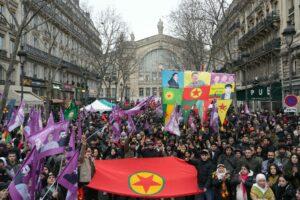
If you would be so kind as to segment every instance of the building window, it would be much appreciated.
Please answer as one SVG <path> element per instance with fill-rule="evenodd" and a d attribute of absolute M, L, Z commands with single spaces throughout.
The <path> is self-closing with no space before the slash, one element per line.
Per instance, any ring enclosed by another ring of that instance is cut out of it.
<path fill-rule="evenodd" d="M 139 97 L 144 97 L 144 88 L 139 88 Z"/>
<path fill-rule="evenodd" d="M 38 39 L 35 37 L 33 39 L 33 46 L 37 48 L 39 45 Z"/>
<path fill-rule="evenodd" d="M 112 98 L 115 98 L 116 96 L 116 90 L 117 92 L 116 88 L 112 88 Z"/>
<path fill-rule="evenodd" d="M 150 88 L 146 88 L 146 96 L 150 96 L 151 95 L 150 92 Z"/>
<path fill-rule="evenodd" d="M 4 16 L 5 9 L 4 11 L 5 7 L 4 6 L 0 4 L 0 14 L 3 14 Z"/>
<path fill-rule="evenodd" d="M 4 38 L 1 34 L 0 37 L 0 49 L 4 49 Z"/>
<path fill-rule="evenodd" d="M 106 97 L 110 98 L 111 96 L 110 92 L 110 88 L 106 88 Z"/>
<path fill-rule="evenodd" d="M 33 67 L 33 78 L 37 78 L 38 70 L 37 64 L 34 64 Z"/>
<path fill-rule="evenodd" d="M 157 96 L 157 88 L 152 88 L 152 94 L 155 96 Z"/>
<path fill-rule="evenodd" d="M 0 80 L 4 80 L 4 73 L 5 73 L 2 65 L 0 65 Z"/>
<path fill-rule="evenodd" d="M 10 53 L 12 54 L 14 50 L 15 45 L 14 41 L 11 41 L 10 39 Z"/>

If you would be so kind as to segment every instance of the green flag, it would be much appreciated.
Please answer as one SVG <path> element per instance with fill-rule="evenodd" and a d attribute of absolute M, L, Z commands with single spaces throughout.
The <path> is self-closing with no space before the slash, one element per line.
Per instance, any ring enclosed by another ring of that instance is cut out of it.
<path fill-rule="evenodd" d="M 186 124 L 188 120 L 189 114 L 190 116 L 190 110 L 191 112 L 192 108 L 196 102 L 195 100 L 191 101 L 189 101 L 183 100 L 182 103 L 182 112 L 185 125 Z"/>
<path fill-rule="evenodd" d="M 68 108 L 65 110 L 64 115 L 64 116 L 66 120 L 70 120 L 77 119 L 78 113 L 78 108 L 75 104 L 75 102 L 76 101 L 72 100 Z"/>
<path fill-rule="evenodd" d="M 163 88 L 163 96 L 162 98 L 163 104 L 174 104 L 181 105 L 182 99 L 182 89 L 168 88 Z"/>

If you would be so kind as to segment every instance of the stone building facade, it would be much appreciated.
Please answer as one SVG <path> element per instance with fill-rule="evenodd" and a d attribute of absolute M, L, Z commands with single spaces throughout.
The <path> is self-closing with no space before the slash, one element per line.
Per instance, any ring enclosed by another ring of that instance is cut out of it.
<path fill-rule="evenodd" d="M 286 26 L 288 20 L 294 21 L 297 33 L 293 46 L 296 52 L 299 36 L 299 28 L 300 24 L 299 9 L 299 1 L 295 0 L 252 0 L 248 1 L 238 0 L 234 0 L 227 11 L 225 16 L 214 36 L 214 53 L 216 70 L 226 71 L 231 72 L 236 74 L 237 98 L 238 102 L 248 102 L 249 106 L 254 110 L 266 109 L 271 110 L 281 109 L 284 90 L 286 83 L 287 69 L 287 64 L 284 60 L 284 49 L 286 49 L 284 39 L 282 35 L 283 30 Z M 296 69 L 300 66 L 296 58 L 294 64 Z M 295 89 L 294 93 L 298 94 Z"/>
<path fill-rule="evenodd" d="M 142 99 L 148 96 L 154 95 L 159 97 L 162 93 L 161 82 L 161 71 L 164 69 L 174 69 L 181 70 L 182 64 L 182 59 L 183 51 L 182 44 L 183 46 L 182 40 L 169 36 L 164 34 L 163 29 L 164 29 L 162 20 L 157 25 L 158 30 L 158 34 L 139 40 L 135 41 L 134 36 L 135 35 L 131 35 L 130 47 L 135 54 L 135 58 L 134 60 L 137 64 L 136 68 L 132 74 L 131 74 L 129 83 L 125 86 L 126 88 L 124 96 L 128 99 L 133 100 Z M 121 87 L 125 87 L 122 82 L 118 82 L 117 88 L 115 84 L 111 87 L 111 91 L 106 91 L 110 88 L 103 88 L 101 93 L 103 97 L 110 97 L 109 93 L 112 93 L 111 98 L 116 98 L 116 100 L 120 100 L 121 94 Z"/>
<path fill-rule="evenodd" d="M 96 98 L 98 85 L 97 78 L 93 71 L 94 62 L 91 58 L 94 50 L 100 49 L 101 42 L 97 31 L 88 13 L 87 13 L 80 8 L 78 0 L 67 1 L 65 0 L 56 0 L 41 9 L 37 16 L 36 15 L 26 29 L 33 29 L 23 37 L 21 43 L 27 54 L 26 63 L 24 67 L 25 74 L 23 82 L 24 90 L 27 94 L 24 98 L 28 101 L 42 101 L 46 94 L 46 84 L 49 79 L 49 72 L 55 77 L 52 86 L 53 103 L 62 103 L 64 99 L 70 99 L 74 97 L 77 101 L 83 102 L 86 98 L 92 97 Z M 14 39 L 9 32 L 8 25 L 1 17 L 0 22 L 0 90 L 2 90 L 5 79 L 5 71 L 8 67 L 10 54 L 14 45 Z M 9 92 L 9 98 L 15 98 L 19 101 L 21 80 L 20 81 L 21 72 L 19 62 L 15 67 L 11 82 L 11 89 Z M 33 10 L 38 9 L 33 6 L 34 1 L 25 1 L 23 5 L 20 0 L 10 0 L 15 13 L 16 18 L 21 22 L 24 7 L 29 7 Z M 0 0 L 0 11 L 6 19 L 12 20 L 10 14 L 6 8 L 4 0 Z M 53 43 L 53 49 L 49 50 Z"/>

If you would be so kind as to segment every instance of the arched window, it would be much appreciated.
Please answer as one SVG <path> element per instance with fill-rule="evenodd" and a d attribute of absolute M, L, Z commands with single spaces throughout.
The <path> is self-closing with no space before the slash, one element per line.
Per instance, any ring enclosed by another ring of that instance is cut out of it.
<path fill-rule="evenodd" d="M 139 82 L 142 82 L 147 83 L 151 82 L 154 84 L 160 84 L 160 68 L 162 65 L 164 69 L 178 69 L 180 65 L 179 61 L 175 53 L 165 49 L 156 49 L 146 54 L 143 58 L 139 67 Z"/>

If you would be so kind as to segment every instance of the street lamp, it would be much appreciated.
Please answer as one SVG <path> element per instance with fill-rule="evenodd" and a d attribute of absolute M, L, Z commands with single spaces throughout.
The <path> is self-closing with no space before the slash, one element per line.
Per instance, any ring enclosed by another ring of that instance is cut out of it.
<path fill-rule="evenodd" d="M 292 49 L 291 47 L 293 43 L 294 37 L 294 36 L 296 33 L 296 31 L 290 20 L 287 23 L 287 27 L 284 29 L 282 34 L 285 39 L 286 45 L 288 50 L 289 68 L 289 90 L 292 95 L 293 88 L 292 83 L 292 70 L 293 66 L 292 57 Z"/>
<path fill-rule="evenodd" d="M 24 46 L 21 46 L 21 48 L 17 55 L 19 56 L 19 58 L 21 66 L 21 102 L 23 99 L 23 95 L 24 91 L 23 87 L 24 77 L 24 65 L 26 61 L 27 54 L 25 50 L 24 51 Z"/>
<path fill-rule="evenodd" d="M 244 65 L 246 65 L 250 56 L 251 55 L 247 52 L 242 52 L 241 56 L 242 62 L 243 60 Z M 246 84 L 246 95 L 245 96 L 247 104 L 248 102 L 248 85 L 247 87 L 248 83 L 247 81 Z M 245 66 L 244 72 L 245 70 L 245 75 L 247 71 L 246 67 Z"/>
<path fill-rule="evenodd" d="M 88 84 L 87 77 L 87 71 L 84 71 L 83 74 L 85 80 L 84 83 L 84 97 L 85 105 L 87 105 L 88 101 L 88 86 L 87 82 Z"/>

